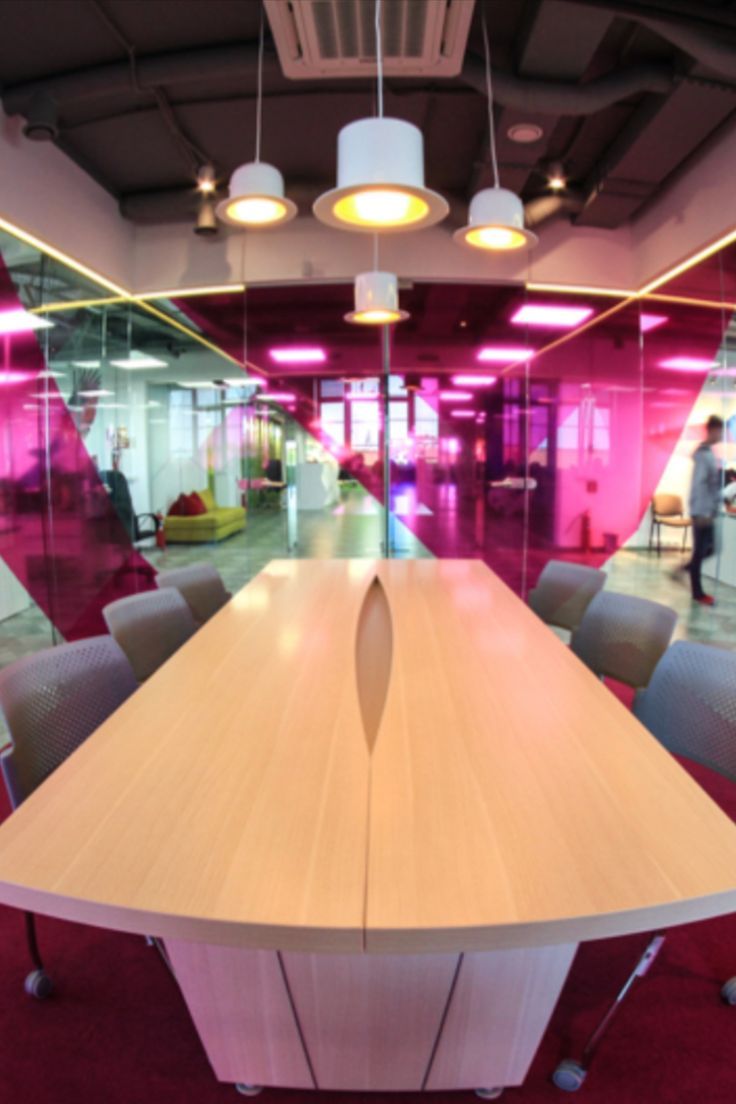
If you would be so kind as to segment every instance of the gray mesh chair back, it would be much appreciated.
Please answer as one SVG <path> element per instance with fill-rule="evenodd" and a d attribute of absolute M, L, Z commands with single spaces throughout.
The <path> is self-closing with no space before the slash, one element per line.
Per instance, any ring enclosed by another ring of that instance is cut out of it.
<path fill-rule="evenodd" d="M 530 591 L 528 600 L 530 607 L 545 623 L 573 631 L 577 628 L 591 600 L 604 586 L 606 579 L 605 572 L 583 565 L 558 561 L 549 561 L 538 578 L 537 587 Z"/>
<path fill-rule="evenodd" d="M 142 682 L 153 674 L 196 631 L 197 625 L 185 600 L 177 589 L 166 588 L 133 595 L 116 601 L 103 608 L 103 615 L 110 632 L 125 653 L 138 680 Z"/>
<path fill-rule="evenodd" d="M 47 649 L 19 660 L 0 671 L 0 706 L 12 738 L 12 746 L 0 759 L 5 782 L 12 805 L 16 807 L 134 692 L 138 684 L 128 661 L 120 648 L 110 636 L 100 636 Z"/>
<path fill-rule="evenodd" d="M 709 767 L 736 782 L 736 653 L 706 644 L 678 641 L 668 648 L 655 670 L 648 688 L 638 696 L 635 705 L 635 715 L 665 747 L 675 754 L 683 756 Z"/>
<path fill-rule="evenodd" d="M 656 666 L 669 644 L 678 615 L 669 608 L 650 600 L 603 590 L 592 599 L 571 642 L 572 651 L 597 675 L 610 677 L 638 689 L 646 687 Z"/>
<path fill-rule="evenodd" d="M 221 608 L 225 605 L 232 595 L 225 587 L 218 570 L 206 561 L 161 572 L 157 575 L 156 582 L 159 588 L 172 587 L 177 589 L 184 597 L 196 621 L 203 624 Z"/>

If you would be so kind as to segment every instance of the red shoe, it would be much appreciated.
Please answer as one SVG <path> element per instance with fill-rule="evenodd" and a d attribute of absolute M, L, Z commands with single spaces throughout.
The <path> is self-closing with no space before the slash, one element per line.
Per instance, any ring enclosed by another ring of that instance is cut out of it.
<path fill-rule="evenodd" d="M 708 595 L 703 595 L 702 597 L 693 599 L 700 604 L 711 607 L 715 606 L 715 600 L 712 596 Z"/>

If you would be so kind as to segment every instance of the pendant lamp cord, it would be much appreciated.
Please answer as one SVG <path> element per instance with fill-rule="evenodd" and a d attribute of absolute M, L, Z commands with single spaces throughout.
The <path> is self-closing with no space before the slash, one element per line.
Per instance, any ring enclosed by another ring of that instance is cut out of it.
<path fill-rule="evenodd" d="M 262 108 L 262 86 L 263 64 L 264 42 L 264 12 L 263 3 L 261 3 L 260 12 L 259 45 L 258 52 L 257 75 L 257 100 L 256 123 L 255 158 L 255 162 L 259 164 L 261 157 Z"/>
<path fill-rule="evenodd" d="M 373 233 L 373 265 L 374 271 L 377 271 L 379 266 L 379 238 L 377 233 Z"/>
<path fill-rule="evenodd" d="M 376 49 L 377 83 L 377 112 L 379 118 L 383 118 L 384 111 L 383 106 L 383 69 L 382 46 L 381 21 L 381 14 L 382 0 L 375 0 L 375 21 Z"/>
<path fill-rule="evenodd" d="M 490 151 L 494 182 L 494 187 L 499 188 L 500 184 L 495 135 L 495 128 L 493 110 L 494 105 L 493 94 L 490 50 L 485 9 L 482 16 L 482 27 L 484 46 L 487 99 L 489 118 Z"/>

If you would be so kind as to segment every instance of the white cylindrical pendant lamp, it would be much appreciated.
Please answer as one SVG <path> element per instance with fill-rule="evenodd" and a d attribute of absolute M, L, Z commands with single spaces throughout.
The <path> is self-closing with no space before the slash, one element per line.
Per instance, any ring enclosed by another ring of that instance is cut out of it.
<path fill-rule="evenodd" d="M 364 232 L 395 232 L 419 229 L 436 224 L 448 214 L 449 206 L 441 195 L 425 187 L 423 140 L 422 132 L 410 122 L 392 118 L 377 117 L 358 120 L 342 128 L 338 137 L 338 160 L 337 187 L 320 196 L 313 205 L 314 214 L 321 221 L 333 227 Z"/>
<path fill-rule="evenodd" d="M 505 188 L 491 187 L 482 190 L 474 195 L 469 206 L 468 225 L 456 231 L 453 236 L 456 242 L 473 248 L 495 251 L 507 251 L 537 245 L 537 236 L 524 227 L 524 209 L 520 198 L 513 192 Z"/>
<path fill-rule="evenodd" d="M 397 276 L 392 273 L 373 270 L 356 275 L 355 281 L 355 309 L 344 316 L 346 321 L 356 324 L 373 325 L 383 325 L 401 321 L 409 318 L 409 313 L 399 308 L 398 285 Z"/>
<path fill-rule="evenodd" d="M 230 181 L 228 198 L 221 200 L 216 207 L 217 217 L 231 225 L 239 227 L 266 228 L 282 225 L 292 219 L 297 213 L 296 205 L 285 196 L 283 176 L 277 168 L 264 162 L 257 161 L 242 165 L 235 170 Z"/>

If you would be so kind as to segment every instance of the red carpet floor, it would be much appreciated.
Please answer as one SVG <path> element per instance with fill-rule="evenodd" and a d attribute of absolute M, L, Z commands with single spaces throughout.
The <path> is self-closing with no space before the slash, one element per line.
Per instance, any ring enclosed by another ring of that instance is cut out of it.
<path fill-rule="evenodd" d="M 242 1099 L 231 1086 L 216 1084 L 175 984 L 156 954 L 140 938 L 44 919 L 38 921 L 42 947 L 59 991 L 47 1002 L 35 1002 L 23 994 L 22 983 L 28 967 L 20 915 L 3 907 L 0 916 L 0 1104 L 214 1104 Z M 589 1104 L 734 1104 L 736 1100 L 736 1011 L 719 1003 L 720 982 L 736 973 L 736 916 L 673 930 L 648 976 L 635 988 L 608 1035 L 578 1099 Z M 550 1083 L 549 1074 L 560 1058 L 575 1052 L 627 974 L 646 939 L 645 935 L 588 944 L 578 955 L 558 1007 L 523 1088 L 507 1090 L 503 1098 L 511 1104 L 540 1104 L 569 1098 Z M 736 788 L 697 767 L 691 771 L 730 815 L 736 820 Z M 410 1104 L 409 1094 L 330 1094 L 331 1104 Z M 295 1104 L 300 1097 L 314 1102 L 320 1094 L 267 1090 L 258 1098 L 261 1104 Z M 450 1098 L 458 1104 L 469 1104 L 476 1099 L 471 1093 L 431 1094 L 434 1101 Z"/>

